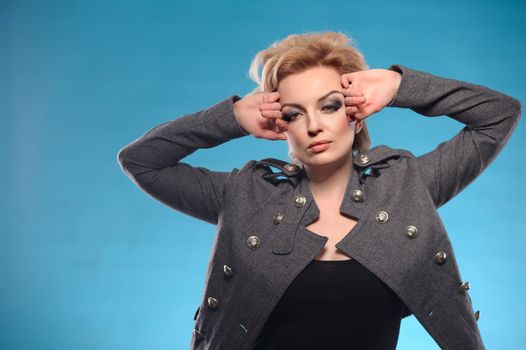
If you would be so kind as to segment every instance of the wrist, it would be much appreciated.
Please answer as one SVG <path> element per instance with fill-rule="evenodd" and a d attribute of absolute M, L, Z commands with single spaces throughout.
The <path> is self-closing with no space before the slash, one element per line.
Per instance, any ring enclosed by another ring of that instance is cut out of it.
<path fill-rule="evenodd" d="M 393 96 L 391 100 L 387 106 L 391 106 L 393 104 L 397 97 L 401 82 L 402 78 L 402 74 L 399 72 L 392 70 L 393 76 L 394 77 L 393 80 L 394 81 L 393 86 L 394 84 L 393 91 Z"/>
<path fill-rule="evenodd" d="M 241 131 L 246 135 L 250 135 L 249 134 L 241 125 L 239 116 L 242 112 L 241 113 L 242 107 L 242 103 L 243 103 L 242 99 L 238 97 L 239 98 L 235 99 L 234 98 L 233 109 L 234 118 Z"/>

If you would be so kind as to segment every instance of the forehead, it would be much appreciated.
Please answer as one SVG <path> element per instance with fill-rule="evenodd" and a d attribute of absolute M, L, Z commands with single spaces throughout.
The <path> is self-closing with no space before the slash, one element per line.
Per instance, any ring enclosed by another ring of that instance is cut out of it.
<path fill-rule="evenodd" d="M 290 75 L 282 79 L 279 83 L 277 91 L 280 93 L 280 102 L 288 101 L 292 102 L 311 101 L 315 101 L 331 90 L 342 90 L 341 82 L 339 73 L 335 68 L 322 66 L 310 68 L 302 72 Z"/>

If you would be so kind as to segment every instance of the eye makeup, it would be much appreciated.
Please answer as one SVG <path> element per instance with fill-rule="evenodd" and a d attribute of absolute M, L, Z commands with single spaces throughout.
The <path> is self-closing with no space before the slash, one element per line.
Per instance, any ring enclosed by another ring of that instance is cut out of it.
<path fill-rule="evenodd" d="M 322 110 L 327 110 L 331 113 L 338 111 L 342 106 L 342 102 L 341 101 L 337 99 L 332 99 L 334 100 L 330 101 L 322 107 Z M 285 113 L 283 113 L 283 115 L 282 119 L 287 122 L 290 122 L 296 119 L 296 115 L 301 114 L 293 110 L 292 111 Z"/>

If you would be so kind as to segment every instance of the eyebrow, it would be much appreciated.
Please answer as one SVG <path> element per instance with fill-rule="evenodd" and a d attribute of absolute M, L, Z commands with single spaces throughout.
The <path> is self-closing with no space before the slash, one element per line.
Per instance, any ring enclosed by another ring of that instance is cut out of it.
<path fill-rule="evenodd" d="M 319 98 L 317 102 L 319 102 L 323 100 L 332 94 L 337 93 L 341 93 L 342 95 L 344 94 L 340 91 L 336 90 L 333 90 L 331 91 Z M 289 106 L 298 108 L 304 110 L 304 109 L 300 104 L 292 103 L 286 103 L 281 105 L 283 106 L 281 107 Z"/>

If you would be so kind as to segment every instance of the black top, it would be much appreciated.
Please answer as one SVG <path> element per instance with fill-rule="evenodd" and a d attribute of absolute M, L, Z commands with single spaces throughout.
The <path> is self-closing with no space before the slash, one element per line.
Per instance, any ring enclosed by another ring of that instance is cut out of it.
<path fill-rule="evenodd" d="M 372 273 L 354 259 L 336 261 L 312 260 L 306 267 L 293 281 L 279 301 L 266 322 L 252 350 L 337 349 L 396 349 L 404 304 L 390 288 Z"/>

